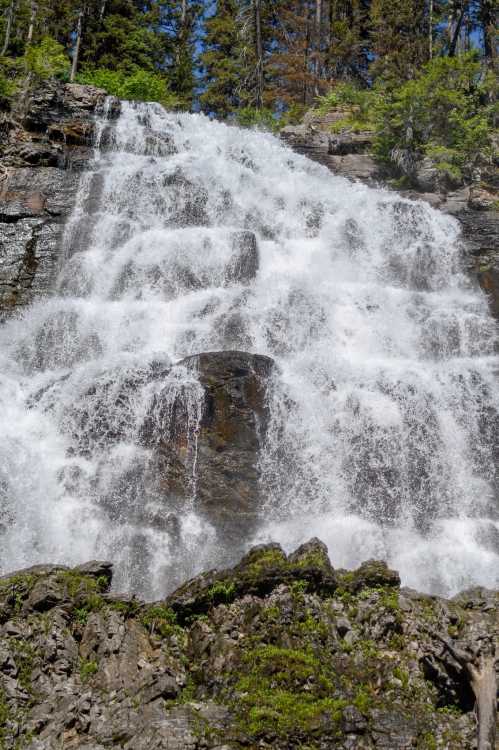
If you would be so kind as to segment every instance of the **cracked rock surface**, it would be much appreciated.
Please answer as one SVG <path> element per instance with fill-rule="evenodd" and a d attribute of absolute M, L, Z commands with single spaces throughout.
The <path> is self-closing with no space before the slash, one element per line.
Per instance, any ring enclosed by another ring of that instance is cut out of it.
<path fill-rule="evenodd" d="M 233 569 L 203 573 L 160 602 L 148 603 L 110 592 L 112 565 L 95 561 L 71 570 L 62 566 L 38 566 L 0 579 L 0 746 L 3 750 L 120 749 L 127 750 L 228 750 L 260 748 L 324 750 L 328 748 L 401 750 L 476 749 L 475 699 L 462 660 L 496 659 L 499 593 L 476 587 L 448 601 L 400 587 L 399 576 L 382 562 L 368 561 L 355 571 L 333 570 L 324 545 L 315 538 L 288 557 L 276 543 L 254 548 Z"/>
<path fill-rule="evenodd" d="M 92 156 L 93 115 L 103 102 L 105 95 L 102 90 L 75 84 L 47 83 L 33 92 L 12 113 L 0 115 L 0 316 L 4 316 L 14 309 L 48 292 L 56 271 L 62 246 L 63 225 L 73 206 L 81 173 Z"/>

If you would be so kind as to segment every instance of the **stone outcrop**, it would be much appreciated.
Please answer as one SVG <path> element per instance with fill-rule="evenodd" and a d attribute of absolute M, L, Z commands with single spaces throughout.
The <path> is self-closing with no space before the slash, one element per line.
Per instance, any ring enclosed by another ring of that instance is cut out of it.
<path fill-rule="evenodd" d="M 452 215 L 460 221 L 466 249 L 466 264 L 488 296 L 493 314 L 499 317 L 499 223 L 497 169 L 495 164 L 481 176 L 482 180 L 473 185 L 455 185 L 441 179 L 433 164 L 422 161 L 413 177 L 413 185 L 409 191 L 395 187 L 399 193 L 409 198 L 426 201 L 436 208 Z M 281 138 L 296 151 L 324 165 L 336 174 L 374 186 L 391 187 L 400 174 L 375 160 L 371 154 L 373 143 L 373 133 L 333 132 L 330 127 L 346 113 L 339 111 L 320 116 L 312 111 L 305 116 L 303 123 L 297 126 L 288 126 L 281 131 Z"/>
<path fill-rule="evenodd" d="M 94 562 L 71 569 L 60 566 L 38 566 L 0 579 L 0 745 L 3 750 L 106 750 L 217 750 L 268 749 L 409 750 L 471 750 L 477 747 L 477 723 L 474 710 L 479 690 L 470 675 L 476 672 L 495 686 L 499 593 L 477 588 L 446 600 L 402 588 L 397 574 L 381 562 L 368 561 L 355 571 L 333 570 L 323 543 L 313 539 L 288 557 L 277 544 L 253 548 L 234 569 L 202 574 L 160 602 L 148 603 L 110 592 L 111 564 Z M 495 709 L 488 693 L 488 703 L 478 701 L 482 716 Z M 494 743 L 495 727 L 489 722 L 488 742 Z"/>
<path fill-rule="evenodd" d="M 0 315 L 26 303 L 48 291 L 56 269 L 60 252 L 63 225 L 73 206 L 79 181 L 79 174 L 92 155 L 93 113 L 103 103 L 105 95 L 101 90 L 86 86 L 53 83 L 34 91 L 21 100 L 14 111 L 0 116 Z"/>
<path fill-rule="evenodd" d="M 166 379 L 164 387 L 155 398 L 142 432 L 142 440 L 147 447 L 153 448 L 154 459 L 150 472 L 158 478 L 161 489 L 171 506 L 173 495 L 182 509 L 186 500 L 195 495 L 196 510 L 215 528 L 226 549 L 241 549 L 258 520 L 259 497 L 258 466 L 259 447 L 265 436 L 268 418 L 266 395 L 274 362 L 268 357 L 235 351 L 224 351 L 197 354 L 180 362 L 173 369 L 186 368 L 196 374 L 195 392 L 186 392 L 185 388 L 172 392 L 172 383 Z"/>

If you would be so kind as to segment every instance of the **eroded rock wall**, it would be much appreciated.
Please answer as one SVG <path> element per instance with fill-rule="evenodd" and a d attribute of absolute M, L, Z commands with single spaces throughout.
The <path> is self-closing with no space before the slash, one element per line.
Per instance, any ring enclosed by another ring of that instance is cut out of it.
<path fill-rule="evenodd" d="M 3 115 L 0 125 L 0 316 L 5 316 L 11 309 L 27 304 L 35 298 L 48 292 L 56 271 L 61 250 L 63 226 L 73 206 L 81 173 L 91 157 L 94 129 L 93 114 L 103 103 L 106 94 L 101 90 L 86 86 L 53 83 L 45 85 L 20 101 L 13 112 Z"/>

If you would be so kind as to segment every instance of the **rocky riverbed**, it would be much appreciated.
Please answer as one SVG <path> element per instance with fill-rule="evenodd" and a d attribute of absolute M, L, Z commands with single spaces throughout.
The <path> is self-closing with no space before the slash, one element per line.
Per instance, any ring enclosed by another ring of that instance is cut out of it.
<path fill-rule="evenodd" d="M 5 750 L 53 750 L 121 748 L 129 750 L 272 748 L 345 749 L 424 750 L 477 748 L 473 669 L 492 675 L 498 635 L 498 593 L 476 587 L 447 601 L 400 587 L 399 575 L 382 562 L 368 561 L 355 571 L 333 570 L 324 545 L 315 538 L 287 557 L 277 544 L 253 548 L 233 569 L 203 573 L 160 602 L 148 603 L 111 592 L 112 565 L 97 561 L 71 569 L 60 566 L 38 566 L 0 579 L 0 746 Z"/>

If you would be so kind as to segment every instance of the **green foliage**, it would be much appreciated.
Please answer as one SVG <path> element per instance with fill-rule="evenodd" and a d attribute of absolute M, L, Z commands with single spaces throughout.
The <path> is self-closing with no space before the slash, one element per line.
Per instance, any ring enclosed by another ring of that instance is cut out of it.
<path fill-rule="evenodd" d="M 15 655 L 15 661 L 18 672 L 17 679 L 24 690 L 29 693 L 32 693 L 32 673 L 35 666 L 36 655 L 36 650 L 30 642 L 25 640 L 19 640 L 15 638 L 9 638 L 9 645 Z"/>
<path fill-rule="evenodd" d="M 230 603 L 235 599 L 236 589 L 234 582 L 230 581 L 225 582 L 223 581 L 217 581 L 208 591 L 208 595 L 213 603 L 219 604 L 222 603 Z"/>
<path fill-rule="evenodd" d="M 373 699 L 371 694 L 365 686 L 361 685 L 358 689 L 354 699 L 353 704 L 362 714 L 367 715 L 373 703 Z"/>
<path fill-rule="evenodd" d="M 178 624 L 175 612 L 170 608 L 159 605 L 152 605 L 145 610 L 140 619 L 142 623 L 151 635 L 157 634 L 164 638 L 174 635 L 179 635 L 183 636 L 184 632 Z"/>
<path fill-rule="evenodd" d="M 16 86 L 15 82 L 10 79 L 5 75 L 0 68 L 0 107 L 5 106 L 9 100 L 14 94 L 16 90 Z"/>
<path fill-rule="evenodd" d="M 288 739 L 291 732 L 307 732 L 316 728 L 324 717 L 339 725 L 343 709 L 347 704 L 347 700 L 330 697 L 334 687 L 332 678 L 322 661 L 309 651 L 283 648 L 266 644 L 247 652 L 244 657 L 241 675 L 235 687 L 237 698 L 234 706 L 240 726 L 251 735 L 257 736 L 271 732 L 281 739 Z"/>
<path fill-rule="evenodd" d="M 323 96 L 318 97 L 318 112 L 323 115 L 334 109 L 344 110 L 344 116 L 331 126 L 332 132 L 339 132 L 343 130 L 349 130 L 355 132 L 363 130 L 370 130 L 374 128 L 373 113 L 377 94 L 374 90 L 362 88 L 353 84 L 345 82 L 339 84 Z"/>
<path fill-rule="evenodd" d="M 487 93 L 491 90 L 491 74 L 486 74 L 475 52 L 457 57 L 439 57 L 426 64 L 412 80 L 388 85 L 378 85 L 370 89 L 362 89 L 349 83 L 339 84 L 327 94 L 318 98 L 318 112 L 323 115 L 332 110 L 344 110 L 344 116 L 333 125 L 332 130 L 373 130 L 375 134 L 375 153 L 380 160 L 397 164 L 408 177 L 422 158 L 428 157 L 438 170 L 450 180 L 459 181 L 479 156 L 488 155 L 491 150 L 491 138 L 493 131 L 493 110 Z"/>
<path fill-rule="evenodd" d="M 80 677 L 82 682 L 87 682 L 98 670 L 98 663 L 94 660 L 88 660 L 82 659 L 80 663 Z"/>
<path fill-rule="evenodd" d="M 78 82 L 93 85 L 106 90 L 108 94 L 124 99 L 142 101 L 158 102 L 167 108 L 178 108 L 179 100 L 168 89 L 167 81 L 163 75 L 142 69 L 138 69 L 129 74 L 122 71 L 100 68 L 92 70 L 87 70 L 78 76 Z"/>
<path fill-rule="evenodd" d="M 253 107 L 245 106 L 236 111 L 236 120 L 238 125 L 242 127 L 247 127 L 256 128 L 264 130 L 275 131 L 279 128 L 279 122 L 274 116 L 272 110 L 267 108 L 258 109 Z"/>
<path fill-rule="evenodd" d="M 68 76 L 70 67 L 70 63 L 63 46 L 53 39 L 49 37 L 44 37 L 39 44 L 28 47 L 25 53 L 25 58 L 27 69 L 36 77 L 43 80 L 56 77 L 63 78 Z"/>
<path fill-rule="evenodd" d="M 206 21 L 205 48 L 201 56 L 201 60 L 204 70 L 205 88 L 200 98 L 204 112 L 215 113 L 218 117 L 225 118 L 240 106 L 238 91 L 241 81 L 241 65 L 239 32 L 237 19 L 238 7 L 236 0 L 218 0 L 214 14 Z"/>
<path fill-rule="evenodd" d="M 426 155 L 443 171 L 456 178 L 460 178 L 462 170 L 470 167 L 479 155 L 489 148 L 492 131 L 492 112 L 488 102 L 487 93 L 490 83 L 476 55 L 471 53 L 456 58 L 440 57 L 427 64 L 415 79 L 384 93 L 376 104 L 377 135 L 376 153 L 383 160 L 401 160 L 409 165 Z"/>

